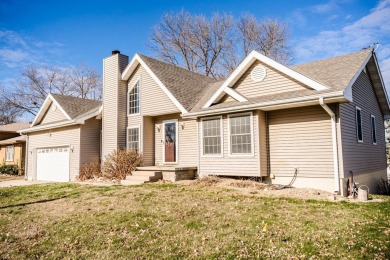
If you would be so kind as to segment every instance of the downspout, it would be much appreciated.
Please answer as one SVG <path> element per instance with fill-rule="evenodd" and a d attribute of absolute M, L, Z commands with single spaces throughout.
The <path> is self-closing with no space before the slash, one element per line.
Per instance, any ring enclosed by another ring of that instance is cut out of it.
<path fill-rule="evenodd" d="M 332 135 L 333 153 L 333 157 L 334 177 L 334 191 L 338 193 L 339 191 L 339 168 L 338 161 L 337 140 L 337 123 L 336 116 L 332 110 L 324 103 L 324 98 L 320 96 L 319 101 L 319 102 L 323 109 L 330 115 L 332 123 Z"/>

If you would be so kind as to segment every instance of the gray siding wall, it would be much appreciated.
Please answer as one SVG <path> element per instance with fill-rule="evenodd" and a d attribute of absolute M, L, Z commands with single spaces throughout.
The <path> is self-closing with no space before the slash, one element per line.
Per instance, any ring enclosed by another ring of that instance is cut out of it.
<path fill-rule="evenodd" d="M 259 138 L 259 120 L 258 111 L 253 111 L 253 144 L 254 154 L 249 156 L 233 156 L 229 155 L 229 150 L 228 119 L 227 114 L 223 116 L 223 157 L 218 157 L 202 156 L 202 142 L 199 141 L 199 171 L 198 171 L 200 175 L 212 175 L 235 176 L 260 176 L 260 158 L 259 145 L 261 141 Z M 201 141 L 202 135 L 201 123 L 199 123 L 199 139 Z"/>
<path fill-rule="evenodd" d="M 53 103 L 51 103 L 51 104 L 47 110 L 40 123 L 41 124 L 43 124 L 67 120 L 67 119 L 60 109 L 58 107 L 54 112 L 53 109 Z"/>
<path fill-rule="evenodd" d="M 103 158 L 114 150 L 125 147 L 126 118 L 126 114 L 124 114 L 125 109 L 126 91 L 125 83 L 120 79 L 122 71 L 123 71 L 128 63 L 128 56 L 117 54 L 104 59 L 103 64 L 103 119 L 102 123 L 103 133 Z"/>
<path fill-rule="evenodd" d="M 80 164 L 91 162 L 100 162 L 100 141 L 101 121 L 94 118 L 91 118 L 85 122 L 85 124 L 80 125 Z"/>
<path fill-rule="evenodd" d="M 332 142 L 331 119 L 321 106 L 311 106 L 307 107 L 279 110 L 268 112 L 270 159 L 270 173 L 276 176 L 275 183 L 278 183 L 278 178 L 287 177 L 293 177 L 294 173 L 294 168 L 298 168 L 298 179 L 303 177 L 312 178 L 333 178 L 333 155 Z M 330 190 L 334 187 L 330 186 Z"/>
<path fill-rule="evenodd" d="M 74 150 L 70 152 L 70 179 L 74 181 L 79 173 L 80 157 L 80 125 L 66 127 L 43 131 L 36 133 L 29 133 L 29 141 L 27 154 L 28 160 L 28 164 L 27 175 L 29 180 L 35 179 L 36 159 L 36 149 L 39 148 L 51 147 L 64 146 L 73 146 Z"/>
<path fill-rule="evenodd" d="M 362 72 L 352 87 L 353 103 L 340 104 L 340 121 L 342 144 L 344 171 L 344 177 L 348 177 L 350 171 L 353 171 L 355 177 L 359 180 L 359 174 L 361 179 L 360 184 L 367 184 L 367 177 L 362 176 L 373 173 L 379 176 L 383 173 L 383 178 L 386 178 L 386 162 L 385 139 L 385 132 L 383 116 L 379 107 L 375 93 L 369 77 L 365 72 Z M 361 108 L 362 115 L 363 139 L 362 143 L 357 143 L 356 124 L 356 106 Z M 376 119 L 377 141 L 377 145 L 372 145 L 371 125 L 370 123 L 371 115 L 374 115 Z M 371 189 L 376 189 L 375 184 Z"/>

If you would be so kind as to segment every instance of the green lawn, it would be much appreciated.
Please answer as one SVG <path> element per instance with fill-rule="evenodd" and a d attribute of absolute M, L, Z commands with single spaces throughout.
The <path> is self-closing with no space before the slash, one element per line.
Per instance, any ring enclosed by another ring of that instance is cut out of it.
<path fill-rule="evenodd" d="M 131 258 L 264 258 L 307 258 L 390 259 L 390 197 L 382 197 L 383 202 L 361 203 L 334 202 L 277 198 L 263 198 L 254 193 L 244 194 L 232 189 L 194 183 L 190 185 L 158 184 L 127 187 L 120 186 L 100 187 L 72 184 L 56 184 L 6 188 L 0 189 L 0 259 L 71 258 L 81 259 L 86 258 L 104 259 Z"/>

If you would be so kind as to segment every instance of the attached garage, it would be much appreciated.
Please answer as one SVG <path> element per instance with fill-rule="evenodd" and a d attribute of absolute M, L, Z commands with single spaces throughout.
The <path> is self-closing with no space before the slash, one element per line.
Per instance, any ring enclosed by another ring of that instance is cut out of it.
<path fill-rule="evenodd" d="M 26 141 L 26 172 L 28 180 L 38 180 L 60 182 L 67 182 L 76 180 L 83 163 L 94 162 L 100 161 L 100 143 L 101 121 L 101 102 L 97 101 L 66 96 L 50 94 L 46 100 L 30 128 L 24 129 L 19 132 L 27 136 Z"/>
<path fill-rule="evenodd" d="M 70 162 L 69 157 L 70 148 L 65 146 L 66 147 L 61 147 L 41 148 L 37 149 L 36 153 L 37 157 L 36 162 L 37 167 L 36 172 L 37 180 L 41 180 L 63 182 L 68 182 L 70 179 L 69 164 Z"/>

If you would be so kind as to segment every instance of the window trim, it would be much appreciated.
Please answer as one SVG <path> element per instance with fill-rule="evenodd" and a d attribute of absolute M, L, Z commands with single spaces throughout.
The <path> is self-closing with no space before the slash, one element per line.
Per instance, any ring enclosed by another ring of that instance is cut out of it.
<path fill-rule="evenodd" d="M 371 131 L 372 143 L 373 145 L 377 145 L 377 134 L 376 120 L 375 116 L 371 114 L 370 119 Z M 374 128 L 372 128 L 372 119 L 374 119 Z M 374 142 L 374 132 L 375 134 L 375 140 L 376 142 Z M 374 130 L 376 131 L 373 131 Z"/>
<path fill-rule="evenodd" d="M 8 145 L 7 147 L 6 145 L 5 152 L 5 161 L 8 162 L 13 162 L 15 157 L 15 146 L 13 145 Z M 7 156 L 8 152 L 7 154 L 7 149 L 9 148 L 12 147 L 12 159 L 8 159 Z"/>
<path fill-rule="evenodd" d="M 245 113 L 229 114 L 228 117 L 228 157 L 254 157 L 254 152 L 255 148 L 254 143 L 253 116 L 253 112 L 248 112 L 250 113 Z M 230 130 L 231 122 L 230 118 L 243 116 L 247 116 L 249 115 L 250 117 L 250 124 L 251 144 L 251 153 L 233 154 L 231 152 L 231 135 Z"/>
<path fill-rule="evenodd" d="M 362 109 L 360 107 L 356 106 L 355 112 L 355 116 L 356 132 L 357 142 L 359 143 L 363 143 L 364 138 L 363 133 L 363 122 Z M 362 138 L 360 141 L 359 136 L 359 131 L 358 127 L 359 128 L 357 112 L 359 109 L 360 113 L 361 128 Z"/>
<path fill-rule="evenodd" d="M 135 82 L 132 87 L 128 89 L 127 94 L 126 106 L 127 108 L 127 116 L 129 117 L 133 116 L 140 115 L 141 111 L 141 76 L 138 76 L 137 80 Z M 130 111 L 129 100 L 130 102 L 130 93 L 134 88 L 137 84 L 138 82 L 138 89 L 139 87 L 138 93 L 139 105 L 139 109 L 138 113 L 131 114 Z"/>
<path fill-rule="evenodd" d="M 220 116 L 216 116 L 201 118 L 201 125 L 200 123 L 201 130 L 200 128 L 201 134 L 201 157 L 206 157 L 219 158 L 223 157 L 224 153 L 224 136 L 223 121 L 223 117 L 222 115 Z M 217 154 L 204 154 L 203 139 L 204 136 L 203 131 L 203 121 L 212 120 L 214 119 L 219 119 L 220 123 L 220 128 L 221 146 L 221 153 Z"/>
<path fill-rule="evenodd" d="M 129 129 L 133 129 L 138 128 L 139 138 L 139 151 L 137 152 L 141 153 L 143 150 L 142 143 L 141 139 L 142 141 L 141 126 L 139 125 L 135 125 L 131 126 L 128 126 L 126 129 L 126 151 L 129 151 L 128 138 L 128 133 Z"/>

